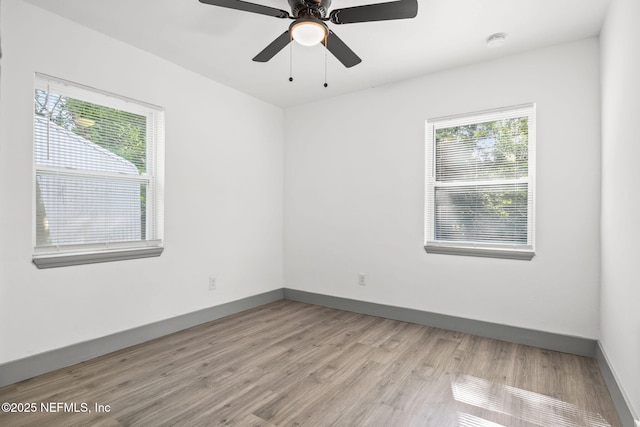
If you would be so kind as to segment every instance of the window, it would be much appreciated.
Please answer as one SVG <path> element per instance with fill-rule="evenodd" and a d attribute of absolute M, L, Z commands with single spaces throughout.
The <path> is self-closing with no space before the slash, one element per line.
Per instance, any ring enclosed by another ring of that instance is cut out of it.
<path fill-rule="evenodd" d="M 465 115 L 430 120 L 426 121 L 426 155 L 425 248 L 428 253 L 437 253 L 519 259 L 531 259 L 534 255 L 535 149 L 535 104 L 521 106 Z"/>
<path fill-rule="evenodd" d="M 38 268 L 42 268 L 156 256 L 162 253 L 163 221 L 163 111 L 157 107 L 50 77 L 38 74 L 35 82 L 34 105 L 34 250 L 33 261 Z"/>

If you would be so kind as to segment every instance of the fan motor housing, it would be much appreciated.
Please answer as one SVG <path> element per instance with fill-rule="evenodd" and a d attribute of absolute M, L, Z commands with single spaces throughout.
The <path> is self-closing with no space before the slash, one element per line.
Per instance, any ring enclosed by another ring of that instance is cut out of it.
<path fill-rule="evenodd" d="M 289 4 L 291 8 L 293 17 L 296 18 L 307 17 L 321 19 L 326 17 L 329 8 L 331 4 L 331 0 L 288 0 Z"/>

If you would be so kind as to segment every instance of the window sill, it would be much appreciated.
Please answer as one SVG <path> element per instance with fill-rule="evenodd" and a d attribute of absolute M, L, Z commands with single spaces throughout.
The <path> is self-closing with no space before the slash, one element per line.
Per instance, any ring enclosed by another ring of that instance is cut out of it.
<path fill-rule="evenodd" d="M 94 252 L 80 252 L 34 255 L 32 261 L 38 269 L 61 267 L 106 262 L 143 258 L 156 257 L 160 256 L 164 248 L 159 245 L 154 247 L 132 248 Z"/>
<path fill-rule="evenodd" d="M 428 253 L 437 254 L 454 255 L 467 256 L 482 257 L 530 261 L 535 255 L 534 250 L 524 249 L 494 248 L 480 247 L 447 246 L 437 245 L 426 245 L 424 250 Z"/>

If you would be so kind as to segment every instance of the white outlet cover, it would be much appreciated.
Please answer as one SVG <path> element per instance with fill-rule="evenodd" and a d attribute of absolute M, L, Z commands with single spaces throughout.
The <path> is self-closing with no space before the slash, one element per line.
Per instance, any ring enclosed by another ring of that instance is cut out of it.
<path fill-rule="evenodd" d="M 367 277 L 366 273 L 359 273 L 359 277 L 358 281 L 359 285 L 364 286 L 366 286 Z"/>

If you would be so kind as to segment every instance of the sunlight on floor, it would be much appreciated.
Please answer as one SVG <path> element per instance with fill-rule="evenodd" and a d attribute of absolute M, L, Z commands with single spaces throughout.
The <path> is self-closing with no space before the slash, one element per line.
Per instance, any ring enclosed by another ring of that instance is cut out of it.
<path fill-rule="evenodd" d="M 465 413 L 461 412 L 458 412 L 458 423 L 459 427 L 506 427 L 506 426 L 486 420 L 482 418 Z"/>
<path fill-rule="evenodd" d="M 584 426 L 591 427 L 610 427 L 610 425 L 600 414 L 579 408 L 570 403 L 537 393 L 513 387 L 495 383 L 469 375 L 460 375 L 452 382 L 451 386 L 454 397 L 457 401 L 502 414 L 508 415 L 526 422 L 547 426 L 568 427 Z M 467 424 L 459 423 L 461 427 L 493 427 L 498 425 L 477 417 L 463 419 Z"/>

